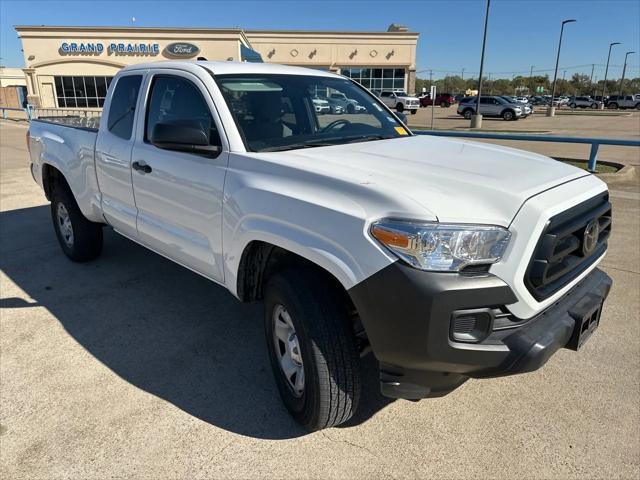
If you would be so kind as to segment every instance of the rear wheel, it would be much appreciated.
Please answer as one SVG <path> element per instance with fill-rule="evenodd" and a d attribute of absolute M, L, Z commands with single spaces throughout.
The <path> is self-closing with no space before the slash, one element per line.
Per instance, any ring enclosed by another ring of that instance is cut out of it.
<path fill-rule="evenodd" d="M 636 104 L 635 108 L 638 110 L 640 110 L 640 103 Z"/>
<path fill-rule="evenodd" d="M 412 109 L 411 112 L 411 114 L 415 115 L 417 113 L 417 109 Z"/>
<path fill-rule="evenodd" d="M 348 104 L 347 107 L 347 113 L 351 114 L 355 113 L 355 108 L 353 104 Z"/>
<path fill-rule="evenodd" d="M 607 106 L 608 106 L 608 108 L 612 109 L 616 109 L 618 108 L 618 104 L 614 102 L 610 102 Z"/>
<path fill-rule="evenodd" d="M 575 109 L 577 105 L 574 103 L 572 103 L 568 106 L 570 106 L 570 108 Z"/>
<path fill-rule="evenodd" d="M 279 392 L 286 407 L 295 420 L 311 431 L 335 426 L 348 420 L 357 408 L 361 391 L 358 351 L 345 303 L 338 290 L 331 285 L 321 285 L 322 277 L 310 270 L 295 269 L 276 274 L 268 280 L 265 292 L 265 331 L 270 360 Z"/>
<path fill-rule="evenodd" d="M 598 107 L 599 106 L 595 103 L 592 103 L 591 105 L 591 109 L 597 109 Z"/>
<path fill-rule="evenodd" d="M 61 247 L 66 256 L 75 262 L 85 262 L 95 259 L 101 253 L 103 242 L 102 225 L 86 219 L 80 210 L 72 194 L 66 186 L 58 186 L 53 192 L 51 204 L 51 214 L 55 232 Z"/>

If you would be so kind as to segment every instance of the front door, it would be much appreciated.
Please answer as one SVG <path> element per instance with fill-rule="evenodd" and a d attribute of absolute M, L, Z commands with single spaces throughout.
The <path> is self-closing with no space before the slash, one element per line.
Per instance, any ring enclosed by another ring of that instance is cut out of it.
<path fill-rule="evenodd" d="M 140 118 L 132 158 L 132 172 L 135 200 L 138 211 L 137 226 L 139 241 L 160 253 L 214 280 L 223 281 L 222 254 L 222 201 L 224 181 L 228 158 L 228 149 L 225 144 L 218 156 L 199 154 L 160 148 L 151 143 L 158 124 L 168 124 L 172 126 L 197 126 L 206 132 L 210 139 L 210 144 L 222 146 L 220 124 L 210 95 L 200 80 L 192 74 L 170 70 L 158 70 L 147 79 L 148 90 L 144 120 Z"/>

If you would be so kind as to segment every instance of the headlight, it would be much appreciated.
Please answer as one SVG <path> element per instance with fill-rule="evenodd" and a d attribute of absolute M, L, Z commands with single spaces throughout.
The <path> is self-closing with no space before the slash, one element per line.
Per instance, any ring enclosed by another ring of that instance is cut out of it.
<path fill-rule="evenodd" d="M 371 225 L 371 235 L 401 259 L 417 269 L 436 271 L 459 271 L 466 266 L 477 264 L 491 264 L 500 260 L 508 244 L 511 234 L 507 229 L 498 226 L 431 223 L 420 223 L 385 219 Z"/>

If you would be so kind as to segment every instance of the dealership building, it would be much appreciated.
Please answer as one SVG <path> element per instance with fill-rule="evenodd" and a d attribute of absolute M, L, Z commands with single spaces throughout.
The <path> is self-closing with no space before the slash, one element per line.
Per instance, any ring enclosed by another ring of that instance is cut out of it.
<path fill-rule="evenodd" d="M 190 28 L 15 26 L 21 40 L 25 63 L 24 71 L 29 104 L 44 108 L 101 108 L 109 82 L 121 67 L 142 62 L 175 59 L 233 61 L 260 61 L 301 66 L 332 71 L 352 78 L 374 91 L 385 89 L 403 89 L 412 93 L 415 89 L 417 33 L 393 24 L 385 32 L 296 31 Z"/>

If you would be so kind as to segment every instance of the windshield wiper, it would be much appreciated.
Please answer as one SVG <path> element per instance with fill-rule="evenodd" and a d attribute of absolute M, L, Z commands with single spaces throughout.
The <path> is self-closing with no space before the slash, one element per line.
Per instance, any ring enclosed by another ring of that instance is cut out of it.
<path fill-rule="evenodd" d="M 315 142 L 313 143 L 297 143 L 286 145 L 268 147 L 263 149 L 259 150 L 259 152 L 269 152 L 284 151 L 288 150 L 309 148 L 329 146 L 335 146 L 335 143 L 319 142 Z"/>
<path fill-rule="evenodd" d="M 343 143 L 352 143 L 372 141 L 379 140 L 384 140 L 389 139 L 400 138 L 402 137 L 398 137 L 378 134 L 374 134 L 370 135 L 365 135 L 346 139 L 347 141 Z"/>

